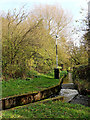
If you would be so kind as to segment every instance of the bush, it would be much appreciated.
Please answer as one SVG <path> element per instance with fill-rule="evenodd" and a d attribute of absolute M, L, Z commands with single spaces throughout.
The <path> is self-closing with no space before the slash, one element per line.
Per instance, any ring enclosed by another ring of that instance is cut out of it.
<path fill-rule="evenodd" d="M 75 67 L 73 71 L 73 79 L 74 83 L 80 94 L 82 94 L 83 92 L 83 95 L 87 88 L 88 90 L 89 88 L 90 83 L 89 80 L 89 75 L 90 73 L 89 68 L 90 70 L 89 66 L 85 65 L 80 66 L 76 67 Z"/>
<path fill-rule="evenodd" d="M 4 80 L 8 80 L 12 78 L 16 79 L 19 78 L 24 78 L 25 80 L 26 76 L 27 70 L 26 66 L 21 66 L 14 64 L 10 65 L 12 64 L 8 64 L 6 68 L 4 68 L 6 69 L 2 68 L 3 78 Z"/>
<path fill-rule="evenodd" d="M 60 76 L 67 75 L 69 73 L 66 71 L 60 71 Z"/>
<path fill-rule="evenodd" d="M 33 78 L 34 77 L 38 77 L 38 72 L 33 70 L 31 70 L 27 73 L 27 77 Z"/>
<path fill-rule="evenodd" d="M 89 79 L 90 71 L 89 72 L 90 68 L 88 65 L 81 65 L 83 66 L 76 67 L 74 68 L 73 77 L 75 77 L 76 79 L 76 77 L 80 79 L 86 79 L 89 83 Z"/>

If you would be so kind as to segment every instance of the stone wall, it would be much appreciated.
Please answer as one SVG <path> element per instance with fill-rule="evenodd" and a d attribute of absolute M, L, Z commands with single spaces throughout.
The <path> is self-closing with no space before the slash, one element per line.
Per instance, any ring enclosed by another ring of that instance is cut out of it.
<path fill-rule="evenodd" d="M 54 94 L 58 94 L 60 91 L 62 82 L 65 77 L 65 76 L 61 78 L 59 84 L 55 86 L 53 86 L 41 91 L 30 93 L 21 95 L 17 95 L 4 98 L 0 100 L 0 103 L 2 103 L 2 110 L 8 109 L 14 107 L 23 105 L 34 102 L 41 100 L 42 100 L 49 97 Z"/>

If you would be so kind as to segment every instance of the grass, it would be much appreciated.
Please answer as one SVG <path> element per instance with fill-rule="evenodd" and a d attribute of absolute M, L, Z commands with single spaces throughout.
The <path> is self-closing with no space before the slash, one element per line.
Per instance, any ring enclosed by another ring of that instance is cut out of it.
<path fill-rule="evenodd" d="M 22 106 L 19 106 L 11 109 L 5 110 L 2 111 L 2 118 L 5 119 L 18 118 L 20 119 L 21 117 L 21 120 L 26 118 L 30 119 L 35 118 L 50 118 L 57 119 L 55 118 L 70 119 L 75 119 L 73 120 L 82 119 L 89 120 L 90 116 L 90 108 L 88 107 L 83 106 L 83 105 L 67 103 L 64 103 L 60 101 L 51 101 L 51 100 L 45 103 L 41 103 L 40 101 L 26 105 Z M 3 97 L 19 94 L 35 91 L 41 90 L 54 85 L 57 85 L 59 81 L 58 79 L 54 79 L 53 73 L 52 75 L 51 73 L 47 75 L 42 74 L 38 75 L 40 76 L 36 78 L 29 78 L 26 80 L 21 80 L 21 79 L 5 81 L 2 82 L 3 92 Z M 62 72 L 61 75 L 61 76 L 67 72 Z"/>
<path fill-rule="evenodd" d="M 2 98 L 9 96 L 18 95 L 30 92 L 43 90 L 44 89 L 58 84 L 59 83 L 59 79 L 54 79 L 54 74 L 52 73 L 53 74 L 43 75 L 45 74 L 40 74 L 36 77 L 30 78 L 25 79 L 27 80 L 23 80 L 19 78 L 15 80 L 13 79 L 8 80 L 10 81 L 2 81 Z M 60 72 L 61 76 L 64 74 L 66 74 L 66 72 L 62 72 L 61 74 Z"/>
<path fill-rule="evenodd" d="M 45 75 L 44 74 L 40 74 L 35 77 L 31 78 L 27 78 L 26 80 L 23 80 L 19 78 L 15 80 L 13 79 L 8 80 L 10 81 L 2 81 L 2 98 L 9 96 L 18 95 L 26 93 L 35 91 L 39 91 L 46 88 L 56 85 L 59 83 L 59 79 L 54 79 L 54 74 L 52 73 Z M 61 78 L 63 74 L 66 74 L 65 70 L 64 72 L 61 72 L 60 74 Z M 31 72 L 30 75 L 31 77 Z"/>
<path fill-rule="evenodd" d="M 38 78 L 34 78 L 29 80 L 24 80 L 18 79 L 14 80 L 12 79 L 8 81 L 3 81 L 2 84 L 2 97 L 5 97 L 15 95 L 19 95 L 25 93 L 36 91 L 38 91 L 49 87 L 55 85 L 57 85 L 59 81 L 58 79 L 54 79 L 43 75 Z"/>
<path fill-rule="evenodd" d="M 74 104 L 64 103 L 60 101 L 50 101 L 46 103 L 41 103 L 39 102 L 33 103 L 19 107 L 18 107 L 11 109 L 3 111 L 2 110 L 2 114 L 3 118 L 23 118 L 21 119 L 28 118 L 64 118 L 62 119 L 66 118 L 73 119 L 73 118 L 77 120 L 78 119 L 82 119 L 89 120 L 90 116 L 90 108 L 88 107 L 82 106 L 84 105 Z"/>

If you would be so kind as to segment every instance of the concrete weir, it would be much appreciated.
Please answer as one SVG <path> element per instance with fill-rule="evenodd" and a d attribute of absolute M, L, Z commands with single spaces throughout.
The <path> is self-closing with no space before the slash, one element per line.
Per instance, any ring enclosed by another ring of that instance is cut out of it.
<path fill-rule="evenodd" d="M 62 96 L 64 96 L 64 102 L 70 102 L 73 98 L 79 94 L 77 90 L 73 89 L 61 89 L 60 94 Z"/>
<path fill-rule="evenodd" d="M 69 102 L 79 94 L 77 90 L 75 89 L 74 84 L 72 78 L 72 74 L 70 71 L 67 76 L 67 77 L 66 81 L 64 78 L 65 81 L 63 81 L 62 88 L 60 91 L 60 95 L 59 93 L 60 96 L 64 96 L 64 102 Z"/>
<path fill-rule="evenodd" d="M 2 105 L 2 110 L 9 109 L 14 107 L 23 105 L 34 102 L 38 101 L 43 100 L 50 97 L 52 95 L 54 95 L 59 94 L 59 93 L 61 89 L 61 87 L 63 80 L 66 76 L 63 76 L 60 80 L 59 84 L 48 88 L 44 90 L 36 92 L 30 93 L 19 95 L 12 96 L 4 98 L 1 99 L 0 102 Z"/>

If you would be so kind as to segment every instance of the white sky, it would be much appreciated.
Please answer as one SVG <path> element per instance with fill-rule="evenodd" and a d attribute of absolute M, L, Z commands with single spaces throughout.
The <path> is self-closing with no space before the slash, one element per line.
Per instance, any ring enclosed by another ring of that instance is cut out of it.
<path fill-rule="evenodd" d="M 17 8 L 17 9 L 22 7 L 22 6 L 26 4 L 27 9 L 32 9 L 33 7 L 33 5 L 42 4 L 48 4 L 53 5 L 51 4 L 60 5 L 63 6 L 61 7 L 69 11 L 72 15 L 74 19 L 79 19 L 80 17 L 80 13 L 79 13 L 81 8 L 87 9 L 88 7 L 87 2 L 90 0 L 0 0 L 0 11 L 5 11 L 6 12 L 10 9 L 11 10 L 15 8 Z"/>
<path fill-rule="evenodd" d="M 25 4 L 27 4 L 28 7 L 31 7 L 35 4 L 55 4 L 59 5 L 60 4 L 63 8 L 69 10 L 67 11 L 71 11 L 75 19 L 76 18 L 79 16 L 79 12 L 81 8 L 82 7 L 86 9 L 87 9 L 87 2 L 90 0 L 0 0 L 0 12 L 1 10 L 8 11 L 8 9 L 18 8 Z"/>
<path fill-rule="evenodd" d="M 73 17 L 74 22 L 76 20 L 77 20 L 81 19 L 81 15 L 80 12 L 81 8 L 83 8 L 87 10 L 88 8 L 88 4 L 87 4 L 90 0 L 0 0 L 0 11 L 3 11 L 8 12 L 6 11 L 11 10 L 15 8 L 18 9 L 22 7 L 22 6 L 26 4 L 26 7 L 24 8 L 28 9 L 32 9 L 34 5 L 43 4 L 47 4 L 54 5 L 52 4 L 59 5 L 62 7 L 62 8 L 68 10 L 66 11 L 70 11 L 69 12 Z M 75 22 L 72 23 L 75 24 Z"/>

